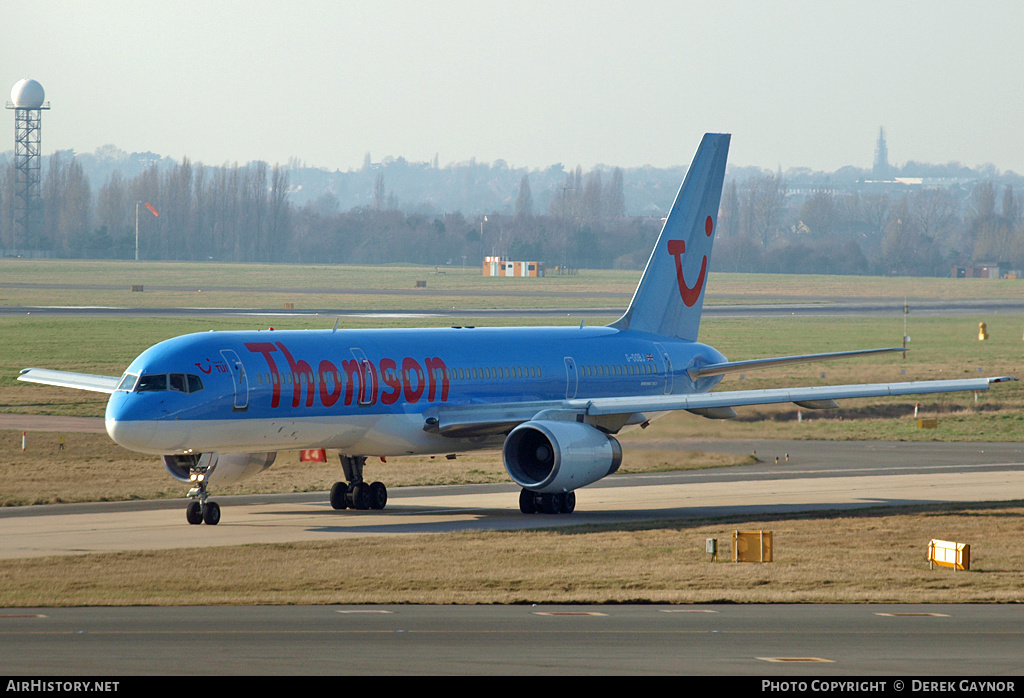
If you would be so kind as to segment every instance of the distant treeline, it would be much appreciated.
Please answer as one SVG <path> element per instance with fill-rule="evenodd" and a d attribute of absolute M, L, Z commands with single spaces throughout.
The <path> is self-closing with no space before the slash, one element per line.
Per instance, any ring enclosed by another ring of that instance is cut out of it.
<path fill-rule="evenodd" d="M 908 185 L 886 182 L 866 182 L 853 191 L 826 190 L 788 193 L 786 181 L 777 175 L 761 174 L 739 185 L 734 179 L 726 184 L 720 211 L 720 239 L 715 247 L 716 269 L 753 272 L 949 276 L 953 267 L 996 263 L 1004 269 L 1024 270 L 1024 234 L 1021 217 L 1021 202 L 1012 184 L 998 185 L 988 180 L 942 186 Z"/>
<path fill-rule="evenodd" d="M 141 259 L 308 263 L 403 263 L 479 265 L 485 255 L 497 254 L 578 268 L 642 268 L 684 172 L 683 168 L 606 168 L 532 171 L 472 162 L 440 168 L 436 162 L 417 164 L 391 159 L 374 165 L 368 157 L 361 172 L 329 173 L 292 162 L 287 167 L 260 162 L 213 167 L 149 155 L 101 159 L 61 151 L 44 160 L 40 206 L 28 240 L 15 225 L 16 179 L 12 160 L 0 163 L 0 246 L 6 255 L 29 249 L 61 257 L 134 258 L 137 207 L 139 212 L 139 250 Z M 947 275 L 951 267 L 991 262 L 1024 269 L 1020 200 L 1013 190 L 1014 175 L 970 178 L 963 167 L 928 172 L 953 176 L 922 182 L 871 182 L 863 171 L 847 168 L 827 176 L 796 170 L 791 175 L 731 167 L 723 194 L 713 268 L 725 271 L 863 274 Z M 444 190 L 466 204 L 484 199 L 483 208 L 443 211 Z M 94 191 L 85 165 L 104 182 Z M 142 203 L 149 203 L 160 215 L 155 217 Z"/>

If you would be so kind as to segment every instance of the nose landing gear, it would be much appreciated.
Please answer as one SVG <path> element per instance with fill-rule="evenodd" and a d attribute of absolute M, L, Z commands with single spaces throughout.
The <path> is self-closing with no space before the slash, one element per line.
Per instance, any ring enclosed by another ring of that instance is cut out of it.
<path fill-rule="evenodd" d="M 189 524 L 197 525 L 203 523 L 210 525 L 216 525 L 220 520 L 220 506 L 215 502 L 209 501 L 204 505 L 200 501 L 194 500 L 188 504 L 186 511 L 186 517 Z"/>
<path fill-rule="evenodd" d="M 219 523 L 221 515 L 219 506 L 216 502 L 208 500 L 209 496 L 207 489 L 207 478 L 210 468 L 197 461 L 190 469 L 190 481 L 195 484 L 187 496 L 192 499 L 186 510 L 186 518 L 189 524 L 196 525 L 203 523 L 210 525 L 215 525 Z"/>

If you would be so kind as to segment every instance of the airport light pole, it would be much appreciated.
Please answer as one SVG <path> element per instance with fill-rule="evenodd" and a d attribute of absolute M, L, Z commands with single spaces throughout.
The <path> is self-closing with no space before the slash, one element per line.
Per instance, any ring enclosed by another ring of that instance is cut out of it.
<path fill-rule="evenodd" d="M 155 208 L 149 203 L 145 203 L 141 201 L 136 201 L 135 224 L 135 261 L 139 261 L 139 208 L 140 204 L 145 206 L 155 217 L 159 217 L 159 214 Z"/>
<path fill-rule="evenodd" d="M 139 261 L 139 206 L 141 203 L 141 201 L 136 201 L 135 222 L 135 262 Z"/>

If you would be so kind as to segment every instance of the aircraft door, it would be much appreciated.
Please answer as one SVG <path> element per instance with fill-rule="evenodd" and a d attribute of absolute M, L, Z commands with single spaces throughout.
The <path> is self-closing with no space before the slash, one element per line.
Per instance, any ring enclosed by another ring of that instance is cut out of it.
<path fill-rule="evenodd" d="M 673 380 L 671 358 L 663 346 L 658 343 L 654 344 L 663 365 L 663 369 L 665 373 L 664 394 L 671 394 L 673 390 Z"/>
<path fill-rule="evenodd" d="M 359 379 L 357 397 L 358 404 L 363 407 L 370 406 L 376 403 L 378 388 L 378 376 L 376 368 L 373 363 L 368 360 L 364 352 L 359 348 L 351 348 L 352 354 L 358 362 L 359 368 Z"/>
<path fill-rule="evenodd" d="M 236 352 L 232 350 L 221 350 L 220 353 L 227 364 L 233 380 L 234 390 L 234 394 L 233 411 L 237 412 L 246 411 L 248 407 L 249 388 L 247 374 Z"/>
<path fill-rule="evenodd" d="M 573 399 L 576 397 L 578 388 L 578 373 L 575 361 L 572 357 L 564 357 L 567 377 L 566 399 Z"/>

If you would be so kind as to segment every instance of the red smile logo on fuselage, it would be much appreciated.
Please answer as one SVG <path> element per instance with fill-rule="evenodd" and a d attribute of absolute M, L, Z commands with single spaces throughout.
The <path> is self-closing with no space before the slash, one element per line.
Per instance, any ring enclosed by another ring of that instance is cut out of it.
<path fill-rule="evenodd" d="M 667 250 L 675 259 L 677 282 L 681 298 L 687 307 L 692 307 L 700 296 L 705 280 L 708 261 L 707 255 L 703 256 L 700 272 L 697 281 L 693 287 L 688 286 L 685 280 L 682 265 L 682 256 L 686 250 L 685 240 L 668 240 L 667 245 Z M 709 238 L 713 232 L 713 221 L 709 215 L 705 222 L 705 233 Z"/>

